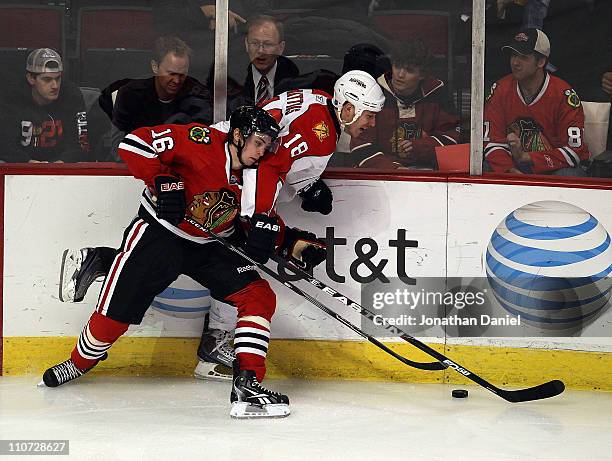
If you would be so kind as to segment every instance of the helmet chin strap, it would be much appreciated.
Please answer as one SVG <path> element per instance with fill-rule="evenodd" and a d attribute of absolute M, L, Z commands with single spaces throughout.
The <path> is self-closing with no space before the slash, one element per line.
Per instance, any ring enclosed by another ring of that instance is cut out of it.
<path fill-rule="evenodd" d="M 243 169 L 252 168 L 257 168 L 258 166 L 258 162 L 253 163 L 255 164 L 249 165 L 245 164 L 242 158 L 242 155 L 246 142 L 243 138 L 241 144 L 235 143 L 233 139 L 232 140 L 231 144 L 236 148 L 237 152 L 237 157 L 239 161 L 243 168 Z"/>
<path fill-rule="evenodd" d="M 362 113 L 358 113 L 358 111 L 356 107 L 351 103 L 353 106 L 355 110 L 355 114 L 353 118 L 350 122 L 347 122 L 343 121 L 341 114 L 342 113 L 342 109 L 341 108 L 338 112 L 337 110 L 338 118 L 339 122 L 343 130 L 347 127 L 355 123 L 361 114 Z"/>

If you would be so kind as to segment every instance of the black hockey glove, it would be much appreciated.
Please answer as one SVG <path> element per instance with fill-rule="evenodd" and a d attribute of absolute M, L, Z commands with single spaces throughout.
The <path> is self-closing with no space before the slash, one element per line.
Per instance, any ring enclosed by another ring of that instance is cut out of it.
<path fill-rule="evenodd" d="M 301 206 L 303 210 L 310 212 L 318 212 L 325 215 L 329 214 L 332 210 L 332 206 L 333 196 L 331 191 L 324 181 L 319 179 L 302 190 L 297 194 L 302 198 L 302 202 Z"/>
<path fill-rule="evenodd" d="M 295 228 L 286 227 L 283 241 L 278 251 L 283 258 L 294 263 L 309 273 L 315 267 L 326 259 L 327 253 L 326 245 L 324 241 L 316 237 L 316 235 L 310 232 Z"/>
<path fill-rule="evenodd" d="M 251 219 L 250 227 L 246 243 L 246 254 L 258 263 L 265 264 L 274 250 L 277 238 L 280 231 L 280 225 L 276 217 L 272 217 L 262 214 L 255 214 Z"/>
<path fill-rule="evenodd" d="M 184 219 L 186 204 L 184 189 L 184 183 L 177 177 L 169 175 L 159 175 L 154 178 L 156 200 L 156 215 L 159 219 L 163 219 L 176 226 Z"/>

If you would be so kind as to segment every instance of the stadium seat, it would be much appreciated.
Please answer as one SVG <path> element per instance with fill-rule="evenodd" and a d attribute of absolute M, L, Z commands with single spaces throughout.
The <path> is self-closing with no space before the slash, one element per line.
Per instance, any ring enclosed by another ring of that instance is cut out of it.
<path fill-rule="evenodd" d="M 14 81 L 25 73 L 25 64 L 28 53 L 33 49 L 46 47 L 55 49 L 65 58 L 64 23 L 64 9 L 60 7 L 41 5 L 0 5 L 0 63 L 0 78 L 3 82 Z M 63 59 L 65 68 L 67 65 L 67 59 Z"/>
<path fill-rule="evenodd" d="M 124 78 L 136 78 L 150 75 L 150 68 L 149 64 L 154 37 L 153 17 L 151 8 L 109 7 L 86 7 L 79 10 L 77 45 L 80 58 L 80 85 L 85 86 L 103 88 L 114 81 Z"/>

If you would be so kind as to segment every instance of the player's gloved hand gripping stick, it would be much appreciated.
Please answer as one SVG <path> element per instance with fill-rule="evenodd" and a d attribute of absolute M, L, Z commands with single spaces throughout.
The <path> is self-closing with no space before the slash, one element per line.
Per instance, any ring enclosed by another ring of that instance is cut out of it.
<path fill-rule="evenodd" d="M 186 201 L 183 181 L 176 176 L 168 175 L 159 175 L 154 178 L 154 198 L 156 205 L 156 215 L 159 219 L 163 219 L 176 226 L 184 219 L 186 205 Z"/>
<path fill-rule="evenodd" d="M 296 228 L 285 227 L 285 231 L 283 241 L 279 247 L 278 252 L 285 260 L 289 260 L 309 273 L 319 264 L 326 260 L 327 254 L 326 244 L 313 233 Z"/>
<path fill-rule="evenodd" d="M 306 293 L 292 283 L 284 280 L 272 270 L 257 261 L 230 243 L 225 239 L 220 237 L 213 232 L 209 230 L 210 236 L 227 248 L 238 254 L 251 263 L 256 265 L 264 272 L 310 302 L 317 307 L 375 345 L 405 364 L 418 369 L 427 370 L 444 370 L 448 366 L 439 362 L 424 363 L 412 361 L 404 357 L 392 350 L 370 335 L 369 335 L 341 316 L 321 303 L 317 299 Z M 395 334 L 398 330 L 394 327 L 389 325 L 385 328 L 390 329 Z M 294 263 L 292 267 L 298 267 Z M 278 257 L 272 256 L 276 259 Z"/>

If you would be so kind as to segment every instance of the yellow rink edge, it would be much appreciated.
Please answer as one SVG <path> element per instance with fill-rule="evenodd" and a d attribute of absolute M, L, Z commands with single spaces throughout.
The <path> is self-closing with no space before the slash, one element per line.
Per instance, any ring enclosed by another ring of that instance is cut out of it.
<path fill-rule="evenodd" d="M 279 340 L 271 341 L 268 363 L 268 376 L 276 378 L 337 379 L 429 383 L 471 383 L 453 370 L 439 371 L 420 371 L 407 366 L 367 342 L 316 340 Z M 568 388 L 612 391 L 612 353 L 500 347 L 431 344 L 432 347 L 496 385 L 503 387 L 525 387 L 553 379 L 562 379 Z M 91 374 L 133 376 L 191 376 L 197 360 L 195 354 L 200 339 L 186 338 L 121 337 L 109 352 L 109 358 L 94 369 Z M 40 374 L 49 366 L 65 360 L 76 343 L 76 337 L 4 337 L 3 342 L 3 375 L 9 376 Z M 385 343 L 391 349 L 412 360 L 431 361 L 430 357 L 406 343 Z"/>

